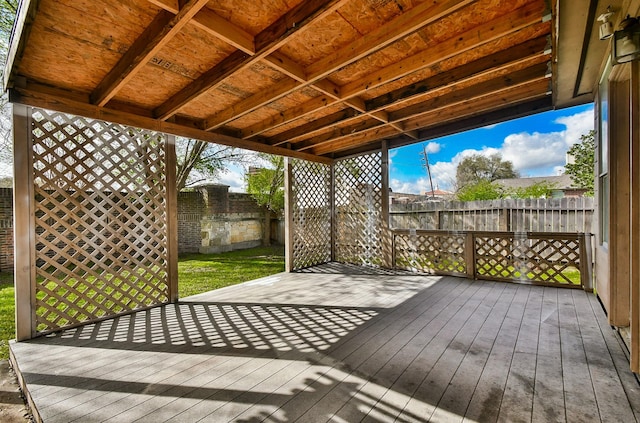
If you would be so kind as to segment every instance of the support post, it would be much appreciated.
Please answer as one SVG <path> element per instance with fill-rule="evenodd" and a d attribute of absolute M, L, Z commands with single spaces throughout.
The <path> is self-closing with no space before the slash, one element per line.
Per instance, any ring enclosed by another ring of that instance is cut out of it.
<path fill-rule="evenodd" d="M 381 212 L 382 226 L 381 230 L 382 234 L 381 238 L 382 246 L 382 267 L 388 268 L 392 268 L 394 263 L 393 256 L 392 234 L 390 229 L 389 220 L 389 165 L 388 142 L 385 140 L 382 141 L 381 160 L 382 185 L 381 200 Z"/>
<path fill-rule="evenodd" d="M 175 144 L 175 136 L 171 135 L 165 135 L 165 158 L 166 162 L 165 173 L 165 179 L 167 199 L 167 213 L 166 217 L 167 237 L 167 271 L 169 294 L 169 302 L 177 302 L 179 297 L 178 292 L 178 238 L 177 201 L 176 155 Z"/>
<path fill-rule="evenodd" d="M 468 278 L 472 279 L 476 279 L 475 258 L 475 237 L 473 232 L 469 231 L 465 233 L 465 250 L 464 255 L 466 274 Z"/>
<path fill-rule="evenodd" d="M 581 233 L 580 235 L 580 275 L 582 288 L 586 291 L 593 292 L 592 252 L 591 241 L 591 233 Z"/>
<path fill-rule="evenodd" d="M 293 248 L 294 244 L 293 239 L 295 228 L 293 227 L 294 223 L 293 217 L 294 195 L 292 191 L 293 186 L 292 159 L 286 156 L 285 161 L 285 176 L 284 180 L 285 198 L 285 272 L 292 272 L 294 269 L 294 253 Z"/>
<path fill-rule="evenodd" d="M 630 226 L 630 278 L 630 331 L 631 335 L 630 358 L 630 367 L 633 372 L 640 373 L 640 63 L 634 60 L 631 65 L 631 123 L 631 133 L 629 149 L 631 166 L 630 175 L 630 191 L 631 195 L 630 204 L 631 221 Z"/>
<path fill-rule="evenodd" d="M 16 339 L 20 341 L 29 339 L 35 336 L 35 293 L 36 289 L 35 246 L 35 228 L 33 166 L 31 127 L 32 108 L 14 103 L 13 111 L 14 173 L 14 262 Z"/>
<path fill-rule="evenodd" d="M 337 228 L 336 203 L 335 192 L 335 163 L 330 164 L 330 177 L 329 198 L 328 198 L 330 209 L 330 258 L 331 262 L 336 262 L 336 244 L 337 238 L 336 234 Z"/>

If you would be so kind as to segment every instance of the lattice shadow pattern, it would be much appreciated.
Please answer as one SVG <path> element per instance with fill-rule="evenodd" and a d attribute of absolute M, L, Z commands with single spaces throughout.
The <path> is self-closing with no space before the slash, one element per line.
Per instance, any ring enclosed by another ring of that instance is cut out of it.
<path fill-rule="evenodd" d="M 394 238 L 394 263 L 396 268 L 429 273 L 448 274 L 459 276 L 466 276 L 465 247 L 465 235 L 435 234 L 418 233 L 414 234 L 406 233 L 395 233 Z"/>
<path fill-rule="evenodd" d="M 335 235 L 336 261 L 347 263 L 378 266 L 382 264 L 382 237 L 383 229 L 382 206 L 382 154 L 378 152 L 372 154 L 360 156 L 335 162 L 335 202 L 336 216 Z"/>
<path fill-rule="evenodd" d="M 292 212 L 293 224 L 293 269 L 296 270 L 324 263 L 331 261 L 331 166 L 300 160 L 292 160 L 291 169 Z"/>
<path fill-rule="evenodd" d="M 167 260 L 167 211 L 165 181 L 165 138 L 161 134 L 93 120 L 35 109 L 31 115 L 35 204 L 36 312 L 36 331 L 44 333 L 77 324 L 168 301 Z"/>
<path fill-rule="evenodd" d="M 522 235 L 523 236 L 487 235 L 475 235 L 475 250 L 476 271 L 479 277 L 500 280 L 521 280 L 580 286 L 580 242 L 578 237 L 554 238 L 549 237 L 541 238 Z"/>

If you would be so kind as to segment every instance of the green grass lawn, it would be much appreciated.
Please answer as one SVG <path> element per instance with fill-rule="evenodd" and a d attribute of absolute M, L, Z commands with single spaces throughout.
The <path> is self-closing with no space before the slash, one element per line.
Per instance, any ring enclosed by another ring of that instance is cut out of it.
<path fill-rule="evenodd" d="M 8 340 L 15 338 L 14 312 L 15 308 L 14 303 L 14 293 L 13 274 L 5 272 L 0 272 L 0 359 L 8 359 Z"/>
<path fill-rule="evenodd" d="M 284 247 L 259 247 L 251 249 L 236 251 L 226 253 L 205 255 L 201 254 L 184 255 L 179 258 L 178 270 L 179 274 L 179 294 L 180 298 L 239 283 L 267 276 L 284 271 Z M 15 314 L 13 274 L 5 272 L 0 272 L 0 359 L 8 359 L 8 340 L 15 338 L 14 312 Z"/>
<path fill-rule="evenodd" d="M 267 276 L 284 271 L 284 248 L 280 247 L 261 247 L 250 249 L 210 255 L 194 254 L 180 256 L 178 265 L 179 281 L 179 294 L 180 298 Z"/>

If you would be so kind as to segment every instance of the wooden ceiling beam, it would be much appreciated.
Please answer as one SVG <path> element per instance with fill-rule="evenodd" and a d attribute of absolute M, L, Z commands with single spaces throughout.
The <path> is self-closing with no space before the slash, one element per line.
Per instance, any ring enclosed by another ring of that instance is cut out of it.
<path fill-rule="evenodd" d="M 154 114 L 157 119 L 166 120 L 175 114 L 179 108 L 191 101 L 212 87 L 223 83 L 227 78 L 246 66 L 247 61 L 251 57 L 239 50 L 236 51 L 230 55 L 189 84 L 187 88 L 180 91 L 154 110 Z"/>
<path fill-rule="evenodd" d="M 228 43 L 250 55 L 255 54 L 255 48 L 253 36 L 207 8 L 202 8 L 194 17 L 191 23 L 199 27 L 215 37 Z M 147 0 L 151 3 L 171 13 L 176 14 L 179 12 L 179 4 L 178 0 Z"/>
<path fill-rule="evenodd" d="M 341 87 L 343 98 L 349 98 L 426 68 L 444 60 L 451 58 L 463 52 L 469 51 L 488 43 L 510 35 L 522 29 L 537 24 L 548 29 L 545 33 L 551 33 L 551 22 L 543 23 L 541 16 L 543 10 L 538 3 L 531 3 L 505 15 L 483 24 L 431 47 L 426 50 L 391 65 Z"/>
<path fill-rule="evenodd" d="M 456 120 L 437 125 L 431 126 L 417 132 L 420 140 L 429 140 L 487 126 L 494 124 L 535 114 L 550 110 L 553 108 L 551 95 L 533 99 L 511 104 L 486 113 L 469 117 L 462 117 Z M 401 137 L 389 139 L 389 148 L 398 148 L 412 143 L 414 141 Z"/>
<path fill-rule="evenodd" d="M 343 124 L 353 119 L 361 119 L 362 115 L 352 108 L 345 108 L 345 109 L 311 121 L 306 124 L 301 125 L 284 132 L 270 139 L 270 145 L 280 145 L 288 143 L 296 143 L 299 137 L 307 137 L 314 134 L 315 131 L 326 131 L 329 126 L 339 123 Z"/>
<path fill-rule="evenodd" d="M 438 89 L 448 86 L 452 86 L 484 77 L 493 74 L 508 70 L 523 64 L 551 60 L 551 55 L 544 52 L 547 41 L 545 36 L 524 42 L 505 50 L 494 53 L 445 72 L 439 73 L 429 78 L 395 90 L 366 101 L 366 107 L 368 111 L 384 109 L 393 106 L 397 106 L 405 102 L 410 101 L 433 92 Z"/>
<path fill-rule="evenodd" d="M 315 80 L 326 76 L 341 68 L 357 61 L 388 46 L 406 36 L 426 26 L 471 4 L 477 0 L 435 0 L 420 4 L 400 15 L 388 23 L 355 40 L 335 53 L 313 63 L 306 70 L 310 80 Z"/>
<path fill-rule="evenodd" d="M 550 33 L 550 24 L 542 22 L 541 16 L 542 8 L 536 4 L 529 4 L 503 16 L 499 17 L 480 26 L 418 53 L 396 64 L 384 68 L 365 78 L 366 83 L 356 82 L 340 87 L 340 97 L 342 101 L 359 96 L 368 90 L 388 83 L 410 74 L 427 68 L 441 61 L 438 55 L 443 51 L 447 52 L 446 59 L 469 51 L 500 38 L 509 36 L 525 28 L 534 26 L 544 33 Z M 276 116 L 246 128 L 243 132 L 247 138 L 257 135 L 274 128 L 291 122 L 314 112 L 322 106 L 318 106 L 315 110 L 313 107 L 303 107 L 299 109 L 303 112 L 297 115 L 289 113 Z M 329 104 L 336 102 L 335 100 L 328 100 Z"/>
<path fill-rule="evenodd" d="M 348 0 L 313 0 L 300 3 L 254 37 L 255 54 L 246 58 L 244 62 L 240 63 L 238 69 L 224 73 L 217 73 L 215 67 L 206 72 L 200 77 L 185 87 L 158 107 L 155 112 L 158 119 L 165 120 L 177 113 L 186 104 L 208 91 L 218 86 L 231 75 L 241 69 L 246 69 L 275 51 L 283 45 L 290 36 L 305 29 L 308 25 L 332 12 Z M 245 103 L 250 110 L 252 104 L 256 104 L 260 100 L 255 99 Z M 224 125 L 225 122 L 218 125 L 206 124 L 208 130 Z M 208 122 L 216 117 L 210 117 L 204 120 Z M 275 88 L 273 92 L 278 92 L 279 88 Z"/>
<path fill-rule="evenodd" d="M 155 56 L 193 17 L 199 10 L 207 4 L 209 0 L 191 0 L 184 3 L 177 15 L 162 10 L 152 22 L 134 42 L 121 58 L 96 87 L 91 94 L 91 103 L 102 107 Z"/>
<path fill-rule="evenodd" d="M 222 134 L 215 133 L 170 122 L 163 121 L 109 108 L 92 105 L 74 98 L 66 98 L 59 93 L 53 94 L 42 91 L 35 91 L 28 86 L 26 88 L 16 87 L 9 91 L 9 97 L 11 102 L 63 112 L 93 119 L 97 119 L 174 135 L 201 140 L 208 142 L 272 154 L 287 156 L 327 164 L 334 162 L 329 158 L 321 157 L 306 153 L 237 138 Z"/>
<path fill-rule="evenodd" d="M 434 98 L 430 101 L 409 107 L 390 114 L 391 121 L 399 123 L 403 122 L 405 131 L 419 130 L 423 127 L 433 123 L 431 116 L 437 115 L 440 110 L 455 110 L 456 106 L 464 107 L 471 107 L 483 111 L 482 101 L 498 101 L 509 102 L 512 96 L 520 101 L 523 95 L 528 96 L 533 94 L 537 96 L 545 95 L 548 89 L 549 79 L 540 76 L 540 68 L 533 66 L 509 77 L 499 78 L 490 81 L 453 92 L 448 95 Z M 334 139 L 319 137 L 297 144 L 293 148 L 299 151 L 305 151 L 310 150 L 319 155 L 325 154 L 334 147 L 340 147 L 345 143 L 350 146 L 356 141 L 374 141 L 367 136 L 377 136 L 374 131 L 362 131 L 367 135 L 363 137 L 361 133 L 348 135 Z M 488 107 L 495 107 L 492 102 Z M 387 132 L 379 131 L 386 134 Z"/>
<path fill-rule="evenodd" d="M 391 137 L 400 135 L 396 129 L 387 125 L 383 125 L 363 131 L 353 135 L 349 135 L 338 138 L 332 141 L 310 148 L 314 155 L 318 155 L 320 156 L 357 146 L 360 144 L 364 144 L 379 141 Z"/>
<path fill-rule="evenodd" d="M 325 95 L 319 95 L 304 103 L 286 110 L 267 119 L 255 125 L 246 128 L 242 130 L 242 138 L 248 139 L 254 136 L 262 134 L 266 129 L 262 130 L 263 126 L 276 127 L 282 125 L 281 121 L 291 122 L 301 116 L 305 116 L 331 104 L 337 103 L 336 100 Z"/>
<path fill-rule="evenodd" d="M 446 16 L 474 2 L 476 0 L 435 0 L 431 2 L 423 3 L 409 10 L 381 27 L 376 29 L 351 43 L 334 54 L 309 66 L 304 72 L 307 77 L 306 81 L 288 91 L 273 89 L 280 94 L 263 103 L 264 104 L 277 100 L 290 94 L 297 89 L 308 86 L 314 86 L 315 83 L 343 67 L 353 63 L 362 58 L 386 47 L 405 36 Z M 224 111 L 207 119 L 206 130 L 215 129 L 247 114 L 256 109 L 249 107 L 244 109 L 237 107 L 237 113 L 230 117 Z M 256 47 L 259 48 L 258 35 L 256 41 Z M 264 97 L 263 92 L 254 95 Z M 274 59 L 273 64 L 277 66 L 278 61 Z M 334 92 L 330 95 L 342 95 Z M 258 104 L 255 102 L 248 102 L 248 104 Z M 350 100 L 342 98 L 343 101 Z"/>
<path fill-rule="evenodd" d="M 218 15 L 209 9 L 205 8 L 196 14 L 192 21 L 193 24 L 219 39 L 224 41 L 247 54 L 252 55 L 256 52 L 253 36 L 239 27 Z"/>
<path fill-rule="evenodd" d="M 510 74 L 502 76 L 450 92 L 449 94 L 438 96 L 420 103 L 415 104 L 390 113 L 390 119 L 394 122 L 400 122 L 417 116 L 424 113 L 428 113 L 445 106 L 449 106 L 453 104 L 468 102 L 470 99 L 493 93 L 497 95 L 504 90 L 516 86 L 539 80 L 549 80 L 545 76 L 545 72 L 547 68 L 547 64 L 543 62 Z"/>
<path fill-rule="evenodd" d="M 300 143 L 293 145 L 292 148 L 297 151 L 303 151 L 322 145 L 337 142 L 344 138 L 349 138 L 356 137 L 361 134 L 372 131 L 379 131 L 384 127 L 389 125 L 382 124 L 378 120 L 369 118 L 347 126 L 343 126 L 335 128 L 331 131 L 312 138 Z M 403 132 L 398 130 L 394 127 L 391 127 L 392 132 L 396 134 Z"/>
<path fill-rule="evenodd" d="M 454 103 L 447 107 L 440 108 L 431 112 L 420 115 L 406 122 L 406 127 L 421 130 L 430 126 L 457 119 L 461 116 L 469 116 L 475 114 L 482 114 L 508 104 L 521 102 L 544 97 L 550 94 L 548 79 L 539 79 L 530 82 L 503 90 L 501 93 L 491 93 L 475 98 L 471 101 Z"/>
<path fill-rule="evenodd" d="M 438 75 L 367 101 L 366 106 L 369 112 L 383 109 L 390 106 L 395 106 L 422 96 L 434 95 L 436 91 L 445 88 L 449 89 L 464 83 L 477 86 L 474 80 L 483 81 L 488 75 L 503 73 L 512 74 L 514 68 L 527 68 L 544 63 L 549 59 L 549 55 L 544 53 L 544 47 L 546 43 L 546 37 L 541 37 L 515 46 L 505 51 L 499 52 Z M 345 124 L 351 120 L 360 118 L 361 114 L 354 114 L 344 117 L 342 121 L 339 120 L 340 114 L 332 114 L 333 120 L 328 120 L 325 127 L 311 123 L 299 126 L 300 130 L 290 130 L 271 138 L 271 144 L 280 145 L 288 142 L 294 144 L 330 130 L 330 125 Z M 387 122 L 395 122 L 393 118 L 387 115 Z M 543 65 L 536 68 L 544 75 Z M 412 138 L 417 139 L 417 135 L 413 134 Z M 496 64 L 495 68 L 488 67 Z"/>

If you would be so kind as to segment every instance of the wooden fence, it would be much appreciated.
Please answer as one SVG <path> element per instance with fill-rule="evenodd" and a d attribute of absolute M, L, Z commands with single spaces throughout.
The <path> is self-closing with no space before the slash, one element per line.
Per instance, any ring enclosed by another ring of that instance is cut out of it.
<path fill-rule="evenodd" d="M 459 276 L 480 279 L 506 281 L 575 288 L 592 289 L 592 278 L 591 235 L 582 233 L 515 232 L 457 231 L 429 231 L 413 230 L 392 230 L 392 263 L 395 268 L 437 274 Z"/>
<path fill-rule="evenodd" d="M 542 199 L 509 199 L 467 202 L 453 201 L 429 201 L 390 205 L 390 227 L 396 229 L 406 229 L 464 231 L 474 230 L 479 231 L 545 232 L 591 233 L 594 213 L 594 199 L 590 197 L 580 197 L 576 198 Z"/>

